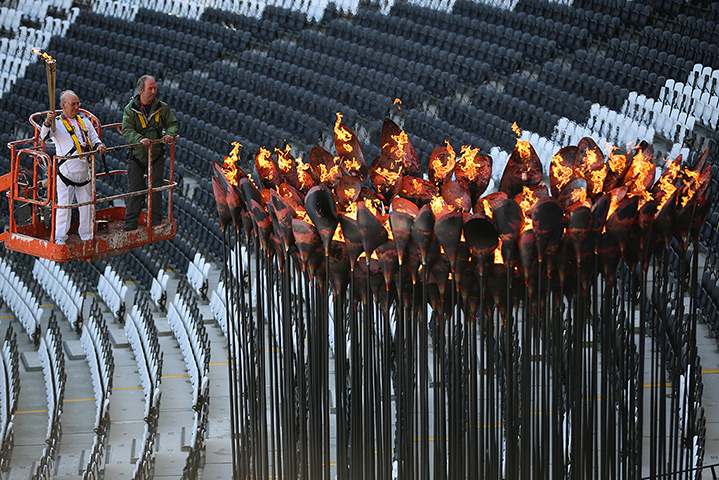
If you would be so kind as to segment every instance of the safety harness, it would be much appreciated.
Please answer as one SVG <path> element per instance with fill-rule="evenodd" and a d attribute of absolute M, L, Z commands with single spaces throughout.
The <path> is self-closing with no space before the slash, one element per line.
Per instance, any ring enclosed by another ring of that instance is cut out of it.
<path fill-rule="evenodd" d="M 74 146 L 66 154 L 66 156 L 72 155 L 76 152 L 80 154 L 83 153 L 82 145 L 77 136 L 74 129 L 63 113 L 60 117 L 64 126 L 74 142 Z M 86 185 L 90 182 L 89 178 L 82 182 L 76 182 L 69 179 L 61 173 L 60 168 L 65 162 L 68 159 L 64 158 L 58 163 L 57 174 L 64 183 L 69 186 L 81 187 Z M 84 139 L 87 141 L 88 152 L 92 150 L 93 146 L 89 136 L 88 131 L 81 117 L 77 116 L 76 118 L 83 132 Z"/>

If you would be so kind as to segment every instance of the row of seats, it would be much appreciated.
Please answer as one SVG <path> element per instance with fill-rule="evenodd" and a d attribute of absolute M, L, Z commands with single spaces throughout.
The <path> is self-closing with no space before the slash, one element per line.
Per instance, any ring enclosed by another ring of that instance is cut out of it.
<path fill-rule="evenodd" d="M 137 22 L 157 26 L 172 31 L 184 32 L 221 44 L 224 50 L 241 51 L 251 48 L 255 41 L 253 37 L 252 28 L 243 29 L 235 29 L 206 20 L 194 18 L 181 17 L 174 15 L 168 15 L 158 11 L 141 8 L 133 19 Z"/>
<path fill-rule="evenodd" d="M 183 277 L 178 285 L 178 289 L 173 300 L 168 306 L 167 320 L 180 347 L 190 379 L 193 390 L 192 407 L 194 411 L 190 445 L 190 450 L 183 471 L 183 478 L 195 478 L 200 464 L 200 454 L 204 449 L 208 418 L 209 406 L 209 373 L 210 345 L 209 338 L 205 329 L 203 319 L 189 285 Z"/>
<path fill-rule="evenodd" d="M 59 444 L 61 436 L 61 421 L 66 381 L 64 352 L 62 348 L 62 335 L 53 310 L 49 319 L 45 336 L 40 338 L 38 353 L 43 372 L 48 409 L 48 419 L 45 442 L 41 456 L 35 465 L 34 478 L 45 479 L 52 478 L 54 470 L 54 461 L 59 448 Z"/>
<path fill-rule="evenodd" d="M 83 478 L 90 479 L 100 479 L 104 468 L 106 444 L 109 436 L 110 418 L 110 398 L 112 391 L 114 368 L 114 360 L 108 328 L 102 312 L 98 303 L 94 301 L 88 320 L 83 326 L 81 341 L 90 369 L 96 409 L 95 415 L 93 443 L 84 469 Z"/>
<path fill-rule="evenodd" d="M 78 18 L 75 27 L 81 29 L 86 25 L 108 33 L 112 44 L 113 33 L 119 34 L 125 39 L 132 39 L 128 45 L 124 45 L 124 49 L 131 52 L 135 44 L 138 49 L 136 54 L 146 56 L 148 52 L 154 48 L 170 47 L 181 56 L 189 56 L 209 62 L 219 58 L 223 49 L 222 45 L 207 38 L 175 30 L 165 29 L 158 29 L 156 25 L 143 23 L 137 20 L 129 21 L 119 21 L 111 17 L 92 12 L 85 11 Z"/>
<path fill-rule="evenodd" d="M 43 258 L 36 258 L 33 270 L 33 276 L 60 308 L 67 320 L 75 331 L 80 332 L 82 327 L 82 317 L 84 298 L 84 291 L 81 284 L 78 282 L 56 262 Z"/>
<path fill-rule="evenodd" d="M 209 271 L 211 267 L 211 263 L 204 258 L 202 254 L 198 251 L 195 255 L 192 262 L 189 263 L 186 275 L 186 279 L 197 295 L 206 300 L 207 296 L 209 284 Z"/>
<path fill-rule="evenodd" d="M 556 54 L 556 42 L 543 36 L 533 35 L 527 31 L 490 23 L 483 20 L 453 17 L 452 26 L 447 30 L 435 25 L 418 24 L 407 18 L 402 17 L 388 16 L 381 13 L 367 10 L 360 10 L 353 22 L 386 35 L 388 34 L 397 35 L 415 42 L 423 46 L 437 47 L 443 54 L 453 53 L 457 55 L 462 55 L 469 51 L 485 51 L 480 50 L 485 42 L 521 51 L 525 60 L 538 61 Z"/>
<path fill-rule="evenodd" d="M 100 275 L 96 290 L 102 300 L 110 309 L 114 317 L 119 320 L 124 319 L 125 309 L 125 303 L 128 287 L 122 279 L 112 267 L 112 264 L 108 263 L 102 275 Z"/>
<path fill-rule="evenodd" d="M 433 75 L 438 76 L 437 85 L 445 85 L 456 79 L 450 75 L 455 74 L 459 77 L 471 77 L 479 81 L 489 75 L 490 65 L 480 61 L 468 61 L 464 56 L 457 61 L 465 67 L 461 71 L 446 71 L 438 72 L 432 67 L 423 63 L 417 59 L 409 61 L 397 57 L 390 53 L 380 53 L 378 57 L 367 66 L 357 58 L 345 59 L 315 48 L 276 40 L 271 46 L 271 51 L 266 57 L 249 52 L 242 55 L 242 65 L 247 69 L 269 77 L 318 94 L 337 87 L 339 81 L 345 82 L 347 77 L 345 72 L 353 72 L 352 83 L 345 85 L 363 87 L 384 97 L 401 98 L 404 104 L 419 104 L 423 99 L 425 89 L 414 82 L 419 81 Z M 290 100 L 294 97 L 287 93 L 277 92 Z M 363 52 L 371 56 L 370 48 L 363 48 Z"/>
<path fill-rule="evenodd" d="M 39 344 L 41 334 L 40 329 L 40 320 L 42 312 L 40 308 L 41 286 L 33 281 L 29 272 L 17 274 L 23 271 L 21 266 L 2 255 L 0 259 L 0 295 L 22 325 L 29 337 L 35 345 Z"/>
<path fill-rule="evenodd" d="M 161 351 L 156 328 L 147 299 L 141 296 L 133 301 L 133 307 L 126 317 L 124 329 L 137 364 L 144 396 L 144 417 L 145 422 L 143 434 L 133 473 L 133 479 L 143 479 L 152 478 L 154 470 L 155 446 L 160 409 L 163 356 Z"/>
<path fill-rule="evenodd" d="M 11 324 L 7 329 L 0 353 L 0 471 L 8 471 L 14 445 L 14 417 L 17 410 L 20 387 L 19 362 L 19 355 L 16 337 Z"/>

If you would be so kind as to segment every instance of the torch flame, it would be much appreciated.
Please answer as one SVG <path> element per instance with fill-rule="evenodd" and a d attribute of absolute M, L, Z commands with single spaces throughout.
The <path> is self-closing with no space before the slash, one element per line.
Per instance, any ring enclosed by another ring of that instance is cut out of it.
<path fill-rule="evenodd" d="M 397 105 L 399 110 L 401 110 L 401 106 L 402 102 L 399 98 L 395 98 L 394 102 L 393 100 L 393 105 Z"/>
<path fill-rule="evenodd" d="M 271 156 L 271 152 L 263 147 L 260 147 L 257 157 L 257 162 L 262 166 L 268 168 L 272 168 Z"/>
<path fill-rule="evenodd" d="M 448 212 L 449 208 L 445 201 L 443 197 L 439 196 L 436 196 L 431 199 L 430 203 L 430 207 L 436 219 L 437 218 L 444 213 Z"/>
<path fill-rule="evenodd" d="M 498 244 L 494 251 L 494 264 L 500 265 L 505 263 L 504 262 L 502 252 L 502 240 L 500 237 L 498 240 Z"/>
<path fill-rule="evenodd" d="M 278 164 L 278 168 L 284 173 L 289 173 L 292 167 L 292 159 L 289 154 L 291 150 L 290 145 L 286 145 L 284 150 L 275 148 L 275 153 L 277 154 Z"/>
<path fill-rule="evenodd" d="M 360 171 L 361 167 L 358 161 L 354 158 L 344 158 L 343 162 L 345 168 L 347 172 L 355 172 Z"/>
<path fill-rule="evenodd" d="M 681 200 L 681 205 L 684 209 L 688 203 L 694 196 L 698 188 L 698 183 L 697 181 L 700 175 L 700 172 L 690 170 L 685 168 L 683 174 L 684 172 L 685 177 L 683 180 L 684 185 L 688 187 L 686 192 L 683 196 Z"/>
<path fill-rule="evenodd" d="M 460 170 L 469 178 L 475 179 L 479 176 L 480 165 L 475 160 L 476 156 L 479 152 L 479 147 L 473 148 L 468 145 L 462 145 L 460 153 L 460 158 L 457 162 L 455 168 Z M 450 153 L 455 153 L 452 149 Z M 449 142 L 447 146 L 449 151 Z"/>
<path fill-rule="evenodd" d="M 393 184 L 397 182 L 401 176 L 401 172 L 402 166 L 399 166 L 399 171 L 396 172 L 392 170 L 385 168 L 378 168 L 374 171 L 388 182 L 388 183 Z"/>
<path fill-rule="evenodd" d="M 339 157 L 333 157 L 334 165 L 328 169 L 325 164 L 319 164 L 320 172 L 320 180 L 322 183 L 326 183 L 336 178 L 339 173 L 340 168 Z"/>
<path fill-rule="evenodd" d="M 657 211 L 661 210 L 667 202 L 671 196 L 677 189 L 675 182 L 680 169 L 680 166 L 678 162 L 673 162 L 668 165 L 667 172 L 660 177 L 657 187 L 661 193 L 659 205 L 657 207 Z"/>
<path fill-rule="evenodd" d="M 53 58 L 48 54 L 44 52 L 42 52 L 38 49 L 34 47 L 33 47 L 31 51 L 32 54 L 38 54 L 41 58 L 47 62 L 49 62 L 53 61 Z"/>
<path fill-rule="evenodd" d="M 518 151 L 522 160 L 528 160 L 531 155 L 531 144 L 527 141 L 520 139 L 521 135 L 521 130 L 516 123 L 515 121 L 511 127 L 514 133 L 517 135 L 516 148 Z"/>
<path fill-rule="evenodd" d="M 337 111 L 337 119 L 335 123 L 334 130 L 335 135 L 337 136 L 339 140 L 345 143 L 349 142 L 352 138 L 352 134 L 350 130 L 345 127 L 341 125 L 342 115 Z M 344 146 L 351 152 L 351 147 L 348 145 Z"/>
<path fill-rule="evenodd" d="M 235 163 L 239 160 L 239 148 L 243 146 L 238 142 L 232 142 L 233 148 L 228 156 L 224 156 L 223 172 L 227 178 L 230 184 L 237 186 L 238 182 L 237 178 L 238 170 Z"/>
<path fill-rule="evenodd" d="M 606 179 L 606 167 L 602 168 L 599 168 L 589 172 L 589 175 L 592 186 L 592 194 L 598 194 L 602 191 L 605 179 Z"/>
<path fill-rule="evenodd" d="M 489 203 L 486 199 L 482 199 L 482 207 L 485 215 L 489 218 L 493 218 L 493 212 Z"/>
<path fill-rule="evenodd" d="M 531 189 L 525 186 L 521 194 L 521 201 L 518 203 L 524 215 L 524 223 L 521 232 L 527 231 L 533 228 L 533 222 L 531 216 L 531 211 L 534 206 L 537 202 L 539 198 L 535 198 L 534 193 Z"/>
<path fill-rule="evenodd" d="M 569 183 L 573 175 L 573 169 L 569 167 L 565 167 L 562 162 L 563 160 L 561 156 L 557 154 L 552 158 L 551 163 L 551 168 L 557 180 L 557 189 L 560 190 Z"/>
<path fill-rule="evenodd" d="M 615 154 L 612 152 L 609 156 L 609 162 L 608 160 L 609 167 L 614 174 L 619 173 L 623 171 L 625 167 L 627 160 L 627 156 L 623 154 Z"/>

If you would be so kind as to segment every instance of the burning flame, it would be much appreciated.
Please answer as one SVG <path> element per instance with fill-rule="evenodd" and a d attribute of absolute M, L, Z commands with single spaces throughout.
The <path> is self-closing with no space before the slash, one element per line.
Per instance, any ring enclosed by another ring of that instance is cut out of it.
<path fill-rule="evenodd" d="M 570 201 L 569 205 L 573 205 L 579 203 L 586 204 L 587 198 L 587 193 L 585 189 L 582 188 L 578 189 L 573 189 L 569 197 Z"/>
<path fill-rule="evenodd" d="M 683 209 L 693 197 L 698 189 L 698 179 L 700 175 L 700 172 L 685 169 L 684 172 L 685 177 L 682 182 L 687 186 L 687 191 L 683 196 L 681 200 L 681 205 Z"/>
<path fill-rule="evenodd" d="M 667 172 L 661 176 L 657 185 L 658 190 L 661 192 L 659 205 L 657 207 L 657 211 L 661 210 L 667 202 L 671 196 L 677 189 L 675 182 L 680 169 L 680 166 L 678 162 L 671 162 L 668 167 Z"/>
<path fill-rule="evenodd" d="M 396 135 L 392 135 L 391 138 L 397 143 L 396 150 L 402 154 L 406 153 L 407 147 L 409 144 L 409 140 L 406 132 L 402 131 Z"/>
<path fill-rule="evenodd" d="M 515 121 L 511 127 L 513 131 L 517 136 L 516 147 L 518 151 L 522 160 L 526 160 L 530 158 L 531 154 L 531 146 L 529 142 L 524 140 L 520 140 L 521 134 L 521 130 L 516 123 Z"/>
<path fill-rule="evenodd" d="M 334 132 L 338 139 L 344 143 L 349 142 L 352 138 L 352 132 L 345 127 L 341 125 L 342 115 L 337 111 L 337 119 L 334 126 Z M 345 145 L 345 147 L 348 151 L 352 151 L 351 145 Z"/>
<path fill-rule="evenodd" d="M 534 197 L 534 192 L 529 188 L 525 185 L 521 194 L 521 201 L 518 203 L 524 215 L 524 223 L 521 232 L 527 231 L 533 228 L 533 222 L 531 216 L 531 211 L 535 204 L 537 203 L 538 199 Z"/>
<path fill-rule="evenodd" d="M 402 102 L 399 98 L 395 98 L 394 102 L 393 100 L 393 105 L 397 105 L 399 110 L 401 110 L 401 106 Z"/>
<path fill-rule="evenodd" d="M 479 152 L 480 148 L 473 148 L 468 145 L 462 145 L 460 153 L 460 159 L 458 160 L 455 168 L 460 169 L 468 178 L 478 178 L 480 165 L 474 161 L 476 156 Z M 448 149 L 452 155 L 454 152 L 447 141 Z"/>
<path fill-rule="evenodd" d="M 286 145 L 284 150 L 275 148 L 275 152 L 277 156 L 278 162 L 278 168 L 284 173 L 288 173 L 292 168 L 292 158 L 289 154 L 291 150 L 290 145 Z"/>
<path fill-rule="evenodd" d="M 271 168 L 272 166 L 271 156 L 271 152 L 263 147 L 260 147 L 257 157 L 257 162 L 262 166 L 266 168 Z"/>
<path fill-rule="evenodd" d="M 623 154 L 616 154 L 616 155 L 612 152 L 609 156 L 609 160 L 608 162 L 610 170 L 614 173 L 619 173 L 623 171 L 626 165 L 627 160 L 627 156 Z"/>
<path fill-rule="evenodd" d="M 33 47 L 31 51 L 32 54 L 38 54 L 41 58 L 47 62 L 49 62 L 53 61 L 53 58 L 48 54 L 44 52 L 42 52 L 38 49 L 34 47 Z"/>
<path fill-rule="evenodd" d="M 433 213 L 435 218 L 437 218 L 443 214 L 451 210 L 450 206 L 447 205 L 442 196 L 436 196 L 431 199 L 430 203 L 430 207 Z"/>
<path fill-rule="evenodd" d="M 354 220 L 357 220 L 357 202 L 350 202 L 346 207 L 344 214 Z"/>
<path fill-rule="evenodd" d="M 589 172 L 590 181 L 592 185 L 592 194 L 598 194 L 602 191 L 605 179 L 606 179 L 606 167 L 602 168 L 599 168 Z"/>
<path fill-rule="evenodd" d="M 335 231 L 333 235 L 333 240 L 335 241 L 344 243 L 346 241 L 345 240 L 341 227 L 342 226 L 338 223 Z"/>
<path fill-rule="evenodd" d="M 343 161 L 344 166 L 347 172 L 355 172 L 359 171 L 361 167 L 358 161 L 354 158 L 344 158 Z"/>
<path fill-rule="evenodd" d="M 565 167 L 562 162 L 563 158 L 559 155 L 555 155 L 551 161 L 551 167 L 557 181 L 556 189 L 560 190 L 569 183 L 573 175 L 573 169 L 569 167 Z"/>
<path fill-rule="evenodd" d="M 319 164 L 320 172 L 320 180 L 322 183 L 326 183 L 332 180 L 338 176 L 340 168 L 339 157 L 333 157 L 334 165 L 328 169 L 324 164 Z"/>
<path fill-rule="evenodd" d="M 388 237 L 388 241 L 393 241 L 394 239 L 393 232 L 391 226 L 390 219 L 389 215 L 385 215 L 381 218 L 381 222 L 387 233 Z"/>
<path fill-rule="evenodd" d="M 485 215 L 489 218 L 493 218 L 493 212 L 489 203 L 486 199 L 482 199 L 482 207 Z"/>
<path fill-rule="evenodd" d="M 502 240 L 500 237 L 498 240 L 498 245 L 494 251 L 494 264 L 504 264 L 504 262 L 502 252 Z"/>
<path fill-rule="evenodd" d="M 235 163 L 239 160 L 239 148 L 243 146 L 238 142 L 232 142 L 233 149 L 231 151 L 229 155 L 224 157 L 223 172 L 227 178 L 230 184 L 237 186 L 238 182 L 237 178 L 238 170 Z"/>
<path fill-rule="evenodd" d="M 392 170 L 384 168 L 378 168 L 374 171 L 388 182 L 388 183 L 393 184 L 397 182 L 401 176 L 402 165 L 399 166 L 399 171 L 396 172 Z"/>
<path fill-rule="evenodd" d="M 637 153 L 634 157 L 626 175 L 626 185 L 631 193 L 634 195 L 642 195 L 642 191 L 646 190 L 645 181 L 650 173 L 652 165 L 651 157 L 646 157 L 643 149 L 638 149 Z"/>

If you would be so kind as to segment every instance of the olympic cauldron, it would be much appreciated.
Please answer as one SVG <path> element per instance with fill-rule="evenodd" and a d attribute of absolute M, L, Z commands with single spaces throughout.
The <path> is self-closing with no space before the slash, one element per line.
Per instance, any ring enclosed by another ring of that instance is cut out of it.
<path fill-rule="evenodd" d="M 700 361 L 696 353 L 696 306 L 691 301 L 697 273 L 696 237 L 710 205 L 707 195 L 710 173 L 706 151 L 689 166 L 680 157 L 666 163 L 660 176 L 651 144 L 643 141 L 624 153 L 614 149 L 606 155 L 590 137 L 560 149 L 551 160 L 548 182 L 543 180 L 542 165 L 531 144 L 518 138 L 495 193 L 487 193 L 494 159 L 467 145 L 457 153 L 449 142 L 433 150 L 425 171 L 405 132 L 389 118 L 383 122 L 381 153 L 368 167 L 358 137 L 338 119 L 334 127 L 336 156 L 319 146 L 310 150 L 308 162 L 293 156 L 290 149 L 259 150 L 255 156 L 256 182 L 236 165 L 239 143 L 222 166 L 216 162 L 212 181 L 226 247 L 225 282 L 234 478 L 471 478 L 641 478 L 701 466 L 704 440 Z M 675 258 L 691 258 L 689 267 Z"/>

